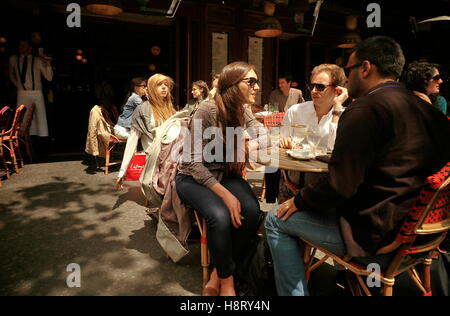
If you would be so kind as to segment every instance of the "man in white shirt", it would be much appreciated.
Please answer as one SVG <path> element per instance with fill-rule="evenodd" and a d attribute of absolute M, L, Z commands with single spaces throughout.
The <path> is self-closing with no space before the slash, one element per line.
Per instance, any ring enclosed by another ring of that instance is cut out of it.
<path fill-rule="evenodd" d="M 313 69 L 308 87 L 311 93 L 312 101 L 296 104 L 289 108 L 283 119 L 280 134 L 281 138 L 280 143 L 281 148 L 291 149 L 294 146 L 292 138 L 294 125 L 304 125 L 308 127 L 308 130 L 313 132 L 321 138 L 317 146 L 324 148 L 328 151 L 332 151 L 333 149 L 336 136 L 337 126 L 339 118 L 344 109 L 342 105 L 348 98 L 347 88 L 343 87 L 346 83 L 346 79 L 344 71 L 341 67 L 333 64 L 321 64 Z M 292 183 L 297 184 L 299 180 L 299 172 L 288 172 L 289 179 Z M 308 175 L 304 182 L 310 182 L 311 175 Z"/>
<path fill-rule="evenodd" d="M 289 108 L 284 117 L 282 122 L 280 147 L 285 148 L 292 148 L 292 125 L 306 125 L 311 130 L 317 133 L 322 137 L 319 146 L 323 147 L 330 151 L 333 149 L 339 117 L 343 109 L 342 105 L 348 97 L 347 90 L 344 86 L 346 81 L 346 77 L 342 68 L 336 65 L 330 64 L 321 64 L 312 70 L 310 83 L 308 86 L 311 93 L 312 101 L 296 104 Z"/>
<path fill-rule="evenodd" d="M 27 111 L 33 102 L 36 106 L 30 129 L 30 136 L 36 135 L 41 137 L 45 137 L 49 136 L 44 98 L 42 91 L 42 87 L 41 74 L 49 81 L 52 81 L 53 73 L 50 61 L 41 57 L 36 57 L 32 55 L 32 45 L 26 40 L 19 41 L 19 55 L 15 55 L 10 57 L 9 71 L 10 79 L 17 89 L 17 105 L 25 104 Z"/>

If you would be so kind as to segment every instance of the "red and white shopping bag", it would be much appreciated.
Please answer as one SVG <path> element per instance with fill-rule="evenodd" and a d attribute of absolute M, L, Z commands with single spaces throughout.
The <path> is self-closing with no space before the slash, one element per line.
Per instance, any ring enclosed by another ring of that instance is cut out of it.
<path fill-rule="evenodd" d="M 146 162 L 146 154 L 143 152 L 138 152 L 140 153 L 135 153 L 133 158 L 130 163 L 125 174 L 124 180 L 127 181 L 139 181 L 141 175 L 143 170 L 144 170 Z"/>

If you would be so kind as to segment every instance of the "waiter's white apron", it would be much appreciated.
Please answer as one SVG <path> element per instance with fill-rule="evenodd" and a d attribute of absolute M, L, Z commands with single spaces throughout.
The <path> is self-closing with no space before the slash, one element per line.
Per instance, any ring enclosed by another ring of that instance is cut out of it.
<path fill-rule="evenodd" d="M 43 94 L 41 90 L 18 90 L 17 105 L 24 104 L 27 108 L 27 112 L 32 103 L 35 103 L 36 106 L 34 116 L 33 116 L 30 128 L 30 135 L 36 135 L 41 137 L 45 137 L 49 136 L 48 131 L 46 112 Z M 23 121 L 23 126 L 25 126 L 27 122 Z M 27 114 L 25 114 L 25 119 L 27 118 Z"/>

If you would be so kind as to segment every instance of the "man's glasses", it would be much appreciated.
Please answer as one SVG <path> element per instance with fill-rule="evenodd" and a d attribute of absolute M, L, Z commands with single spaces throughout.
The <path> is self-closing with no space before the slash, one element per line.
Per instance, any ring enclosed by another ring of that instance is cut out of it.
<path fill-rule="evenodd" d="M 441 78 L 440 74 L 434 76 L 430 79 L 436 81 L 437 81 L 441 80 L 442 76 Z"/>
<path fill-rule="evenodd" d="M 147 86 L 144 84 L 140 84 L 142 85 L 137 85 L 137 87 L 142 87 L 146 88 Z"/>
<path fill-rule="evenodd" d="M 358 63 L 350 66 L 343 67 L 346 77 L 348 78 L 352 70 L 355 68 L 362 66 L 362 63 Z"/>
<path fill-rule="evenodd" d="M 253 77 L 248 77 L 250 78 L 243 78 L 242 81 L 246 81 L 250 87 L 250 88 L 254 88 L 255 85 L 260 83 L 259 82 L 258 79 Z"/>
<path fill-rule="evenodd" d="M 312 84 L 308 84 L 307 86 L 310 91 L 313 91 L 315 88 L 315 90 L 320 92 L 324 91 L 327 87 L 332 86 L 334 85 L 328 85 L 320 84 L 310 83 Z"/>

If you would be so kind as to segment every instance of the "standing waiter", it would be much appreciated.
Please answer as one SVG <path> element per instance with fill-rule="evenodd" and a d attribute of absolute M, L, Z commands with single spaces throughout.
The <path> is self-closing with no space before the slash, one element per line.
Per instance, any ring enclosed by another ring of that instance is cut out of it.
<path fill-rule="evenodd" d="M 19 43 L 19 55 L 10 56 L 10 79 L 17 88 L 18 93 L 17 100 L 17 105 L 24 104 L 28 110 L 33 102 L 36 106 L 30 129 L 30 135 L 45 137 L 49 136 L 48 131 L 46 112 L 42 89 L 41 74 L 49 81 L 52 81 L 53 73 L 49 60 L 41 57 L 36 57 L 32 55 L 32 46 L 28 40 L 21 40 Z"/>

